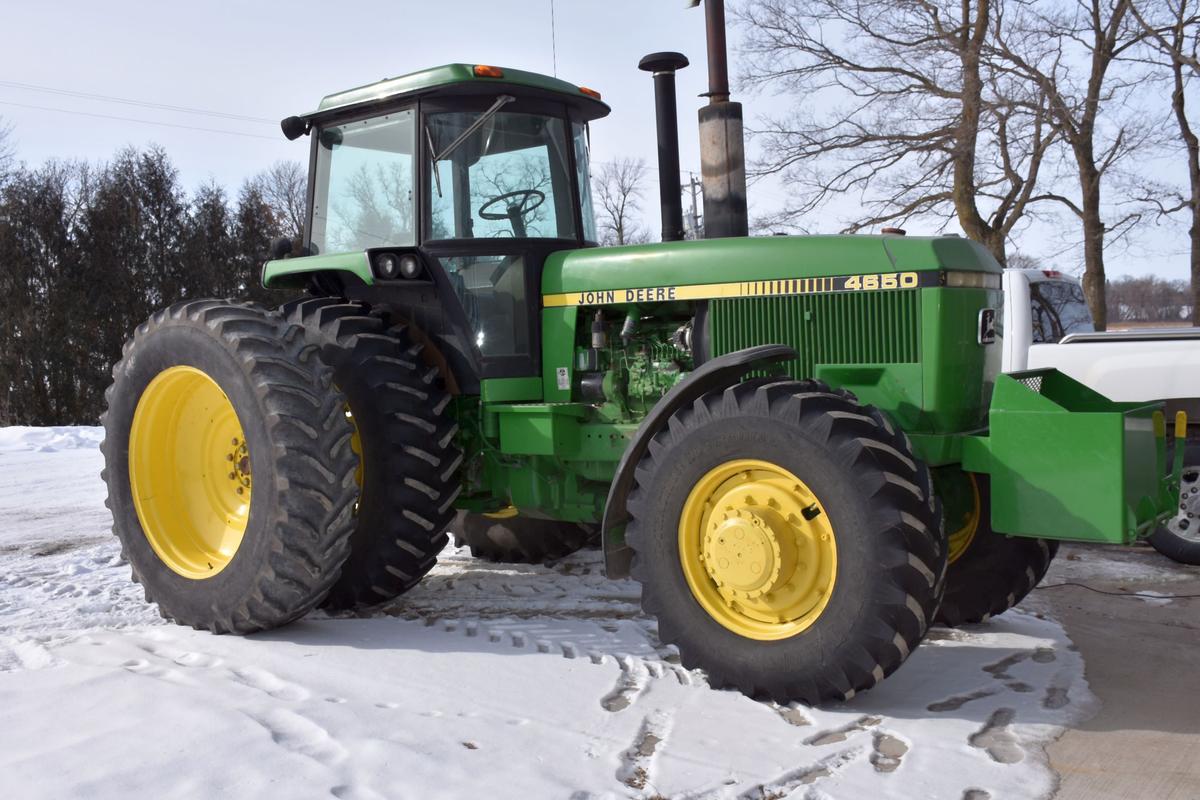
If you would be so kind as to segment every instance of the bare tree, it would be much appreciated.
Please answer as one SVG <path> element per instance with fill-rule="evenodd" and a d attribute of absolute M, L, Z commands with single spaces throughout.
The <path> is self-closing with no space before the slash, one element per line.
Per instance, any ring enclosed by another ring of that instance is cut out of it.
<path fill-rule="evenodd" d="M 1043 266 L 1041 260 L 1035 256 L 1021 251 L 1017 251 L 1009 254 L 1006 266 L 1012 269 L 1039 269 Z"/>
<path fill-rule="evenodd" d="M 601 243 L 607 245 L 623 245 L 649 242 L 650 236 L 638 218 L 641 211 L 642 190 L 647 174 L 647 166 L 643 159 L 622 158 L 614 161 L 602 163 L 593 181 L 599 215 L 598 223 L 601 230 Z"/>
<path fill-rule="evenodd" d="M 279 221 L 279 226 L 285 229 L 287 235 L 297 240 L 301 238 L 306 212 L 307 174 L 299 162 L 284 160 L 280 160 L 256 176 L 254 180 L 257 184 L 263 198 Z"/>
<path fill-rule="evenodd" d="M 1162 217 L 1183 211 L 1189 215 L 1190 263 L 1193 325 L 1200 326 L 1200 141 L 1188 117 L 1186 94 L 1191 81 L 1200 74 L 1198 51 L 1200 44 L 1200 0 L 1158 0 L 1154 3 L 1139 0 L 1130 9 L 1145 34 L 1152 53 L 1164 62 L 1170 73 L 1172 86 L 1171 109 L 1186 153 L 1188 194 L 1167 194 L 1166 203 L 1161 192 L 1148 193 L 1146 199 L 1154 203 Z M 1147 8 L 1144 13 L 1139 6 Z"/>
<path fill-rule="evenodd" d="M 1132 99 L 1147 82 L 1147 72 L 1134 69 L 1112 70 L 1146 35 L 1130 14 L 1131 0 L 1075 0 L 1064 6 L 1032 0 L 1009 0 L 1009 23 L 997 29 L 989 42 L 991 59 L 998 70 L 1029 85 L 1045 97 L 1049 123 L 1069 149 L 1070 170 L 1080 190 L 1076 199 L 1055 191 L 1041 193 L 1033 199 L 1059 202 L 1078 218 L 1082 226 L 1084 263 L 1083 287 L 1098 330 L 1106 329 L 1104 248 L 1107 241 L 1124 235 L 1140 218 L 1138 211 L 1131 212 L 1110 226 L 1106 224 L 1102 194 L 1103 181 L 1122 161 L 1151 142 L 1152 128 Z"/>
<path fill-rule="evenodd" d="M 11 170 L 15 156 L 15 149 L 11 141 L 12 127 L 0 117 L 0 183 L 2 183 Z"/>
<path fill-rule="evenodd" d="M 1109 283 L 1107 296 L 1110 318 L 1115 322 L 1144 322 L 1166 324 L 1177 324 L 1191 314 L 1193 301 L 1185 282 L 1168 280 L 1153 276 L 1136 277 L 1125 276 Z"/>
<path fill-rule="evenodd" d="M 896 3 L 891 0 L 748 0 L 736 13 L 745 33 L 743 81 L 796 97 L 796 111 L 754 130 L 765 154 L 751 169 L 756 176 L 779 172 L 802 189 L 797 201 L 771 220 L 803 227 L 801 221 L 837 193 L 859 194 L 868 213 L 844 226 L 848 233 L 923 216 L 958 221 L 968 236 L 982 243 L 1004 264 L 1006 240 L 1030 212 L 1041 167 L 1056 137 L 1048 124 L 1045 97 L 991 67 L 985 56 L 991 34 L 1003 21 L 1003 0 L 926 0 Z"/>

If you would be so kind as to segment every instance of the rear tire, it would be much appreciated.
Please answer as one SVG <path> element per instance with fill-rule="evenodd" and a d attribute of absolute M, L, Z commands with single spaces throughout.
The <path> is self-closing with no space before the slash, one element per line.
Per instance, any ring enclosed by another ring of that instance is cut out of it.
<path fill-rule="evenodd" d="M 181 303 L 153 315 L 127 342 L 106 395 L 104 473 L 116 533 L 135 580 L 166 619 L 217 633 L 248 633 L 282 626 L 312 610 L 333 586 L 348 555 L 357 489 L 353 478 L 357 462 L 350 445 L 353 430 L 342 411 L 344 399 L 331 385 L 332 373 L 305 342 L 302 332 L 254 307 L 213 300 Z"/>
<path fill-rule="evenodd" d="M 563 558 L 583 548 L 592 537 L 592 532 L 583 526 L 573 523 L 517 516 L 500 518 L 460 511 L 452 525 L 456 546 L 468 546 L 474 558 L 500 563 L 519 563 L 538 564 Z"/>
<path fill-rule="evenodd" d="M 684 666 L 704 669 L 714 687 L 735 687 L 748 695 L 813 704 L 852 697 L 894 672 L 921 641 L 938 602 L 946 547 L 928 468 L 914 458 L 906 439 L 881 412 L 816 382 L 762 380 L 711 392 L 672 416 L 637 467 L 626 539 L 635 552 L 631 573 L 641 583 L 643 608 L 658 618 L 660 640 L 677 645 Z M 790 530 L 801 548 L 788 557 Z M 790 510 L 792 502 L 809 503 L 799 515 Z M 699 536 L 702 558 L 691 552 Z M 724 608 L 719 597 L 735 592 Z M 721 482 L 712 495 L 703 488 Z M 762 554 L 770 568 L 761 573 Z"/>
<path fill-rule="evenodd" d="M 463 457 L 455 441 L 457 426 L 449 413 L 451 397 L 442 386 L 436 369 L 421 362 L 422 345 L 412 342 L 402 328 L 392 328 L 362 305 L 329 298 L 313 298 L 286 304 L 278 312 L 283 318 L 302 327 L 309 342 L 317 346 L 322 360 L 332 368 L 334 384 L 344 393 L 356 429 L 355 448 L 361 460 L 361 496 L 356 509 L 350 555 L 323 605 L 334 610 L 382 604 L 411 589 L 430 571 L 447 542 L 446 529 L 454 513 L 452 505 L 460 489 L 458 469 Z"/>
<path fill-rule="evenodd" d="M 1058 549 L 1058 541 L 1023 537 L 1013 537 L 994 532 L 990 526 L 990 487 L 985 475 L 974 475 L 978 490 L 979 503 L 977 529 L 971 534 L 970 539 L 947 569 L 946 589 L 935 619 L 937 623 L 951 627 L 982 622 L 1019 604 L 1041 581 Z"/>
<path fill-rule="evenodd" d="M 1181 506 L 1180 514 L 1157 529 L 1148 539 L 1149 543 L 1161 554 L 1179 563 L 1191 565 L 1200 565 L 1200 441 L 1190 439 L 1185 456 L 1181 486 Z M 1168 465 L 1173 464 L 1173 451 L 1169 451 Z"/>

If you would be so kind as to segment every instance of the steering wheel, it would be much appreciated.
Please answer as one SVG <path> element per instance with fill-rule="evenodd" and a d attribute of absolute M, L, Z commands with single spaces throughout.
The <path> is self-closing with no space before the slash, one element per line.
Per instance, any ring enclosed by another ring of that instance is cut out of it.
<path fill-rule="evenodd" d="M 484 203 L 478 210 L 480 218 L 488 220 L 507 220 L 511 223 L 514 236 L 521 239 L 526 236 L 525 218 L 529 213 L 543 204 L 546 198 L 544 193 L 535 189 L 523 189 L 506 193 L 493 198 Z M 503 203 L 507 204 L 504 213 L 488 211 L 491 207 Z"/>

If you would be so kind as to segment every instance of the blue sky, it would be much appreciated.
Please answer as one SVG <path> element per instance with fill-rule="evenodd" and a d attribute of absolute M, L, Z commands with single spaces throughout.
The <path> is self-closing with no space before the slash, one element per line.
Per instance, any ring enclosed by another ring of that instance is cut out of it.
<path fill-rule="evenodd" d="M 31 164 L 55 157 L 101 161 L 123 146 L 158 143 L 168 150 L 189 189 L 211 178 L 234 190 L 245 177 L 282 158 L 305 159 L 304 142 L 288 142 L 278 133 L 277 119 L 311 109 L 328 93 L 446 62 L 488 63 L 553 73 L 550 0 L 428 2 L 367 0 L 339 3 L 211 0 L 203 3 L 63 0 L 59 2 L 4 4 L 5 47 L 0 50 L 0 117 L 13 126 L 18 155 Z M 593 127 L 593 158 L 599 160 L 638 155 L 654 166 L 653 88 L 649 76 L 635 69 L 640 56 L 659 50 L 678 50 L 692 58 L 693 65 L 679 74 L 681 149 L 684 169 L 699 170 L 695 111 L 706 88 L 703 13 L 680 0 L 556 0 L 557 75 L 602 90 L 614 113 Z M 1187 277 L 1186 238 L 1180 227 L 1158 229 L 1134 250 L 1109 254 L 1109 275 L 1154 273 L 1173 278 Z M 119 97 L 265 119 L 260 122 L 164 111 L 16 87 L 14 83 Z M 1026 232 L 1016 248 L 1036 255 L 1061 248 L 1062 234 L 1048 229 Z M 751 206 L 765 213 L 780 205 L 787 188 L 776 182 L 751 186 Z M 742 94 L 748 118 L 780 111 L 779 100 Z M 647 185 L 644 205 L 649 229 L 658 232 L 656 186 Z M 49 108 L 211 129 L 220 133 L 64 113 Z M 829 232 L 854 205 L 840 203 L 829 212 Z M 1054 266 L 1073 269 L 1068 257 Z"/>

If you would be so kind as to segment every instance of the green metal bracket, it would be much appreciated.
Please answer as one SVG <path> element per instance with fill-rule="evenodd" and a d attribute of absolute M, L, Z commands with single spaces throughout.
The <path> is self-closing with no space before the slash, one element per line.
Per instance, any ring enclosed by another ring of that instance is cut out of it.
<path fill-rule="evenodd" d="M 1162 404 L 1115 403 L 1056 370 L 1046 369 L 998 376 L 989 414 L 990 427 L 987 436 L 969 437 L 963 443 L 963 469 L 991 475 L 992 529 L 1011 535 L 1126 544 L 1149 532 L 1177 507 L 1178 491 L 1166 469 Z"/>

